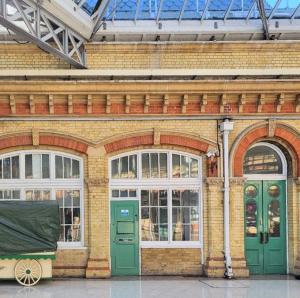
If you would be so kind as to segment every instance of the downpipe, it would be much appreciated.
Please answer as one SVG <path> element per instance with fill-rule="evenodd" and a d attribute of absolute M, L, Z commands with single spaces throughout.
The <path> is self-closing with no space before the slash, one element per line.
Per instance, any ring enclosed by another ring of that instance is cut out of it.
<path fill-rule="evenodd" d="M 223 160 L 224 168 L 223 166 L 224 186 L 224 258 L 225 268 L 224 277 L 229 279 L 233 278 L 232 262 L 230 248 L 230 210 L 229 193 L 230 189 L 229 184 L 229 151 L 228 140 L 229 134 L 233 129 L 233 122 L 229 121 L 229 119 L 225 119 L 220 125 L 220 130 L 222 134 L 223 138 Z"/>

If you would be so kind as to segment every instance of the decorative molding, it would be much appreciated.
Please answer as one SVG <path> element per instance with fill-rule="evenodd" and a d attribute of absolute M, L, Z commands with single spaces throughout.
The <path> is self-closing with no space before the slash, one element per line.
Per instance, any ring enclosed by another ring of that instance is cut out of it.
<path fill-rule="evenodd" d="M 281 94 L 277 96 L 276 105 L 276 111 L 277 113 L 281 112 L 282 105 L 284 104 L 284 95 L 282 92 Z"/>
<path fill-rule="evenodd" d="M 128 114 L 130 113 L 131 99 L 130 95 L 126 95 L 125 98 L 125 113 Z"/>
<path fill-rule="evenodd" d="M 207 102 L 207 96 L 208 98 L 207 94 L 203 94 L 200 101 L 200 112 L 203 113 L 204 113 L 206 108 Z"/>
<path fill-rule="evenodd" d="M 270 138 L 274 137 L 275 133 L 276 125 L 276 120 L 270 119 L 268 121 L 268 137 L 272 137 Z"/>
<path fill-rule="evenodd" d="M 109 179 L 107 178 L 85 178 L 84 181 L 87 186 L 89 190 L 89 191 L 94 188 L 105 186 L 105 188 L 108 184 L 109 183 Z"/>
<path fill-rule="evenodd" d="M 34 95 L 30 95 L 29 98 L 29 104 L 30 110 L 30 114 L 35 114 L 35 106 Z"/>
<path fill-rule="evenodd" d="M 111 108 L 112 102 L 111 104 L 111 99 L 110 95 L 106 95 L 106 114 L 110 114 L 111 112 Z"/>
<path fill-rule="evenodd" d="M 90 114 L 92 113 L 93 107 L 93 99 L 92 95 L 88 95 L 87 98 L 87 113 Z"/>
<path fill-rule="evenodd" d="M 15 99 L 14 95 L 10 95 L 9 98 L 9 102 L 10 106 L 11 114 L 16 114 L 16 106 Z"/>
<path fill-rule="evenodd" d="M 204 180 L 206 184 L 214 186 L 222 186 L 224 182 L 224 178 L 218 177 L 207 177 L 209 178 L 205 178 L 205 180 Z"/>
<path fill-rule="evenodd" d="M 144 113 L 148 113 L 149 112 L 150 100 L 150 95 L 145 95 L 144 104 Z"/>
<path fill-rule="evenodd" d="M 265 103 L 265 96 L 264 94 L 260 94 L 258 99 L 257 102 L 257 113 L 261 113 L 262 111 L 263 106 Z"/>
<path fill-rule="evenodd" d="M 160 139 L 161 133 L 160 129 L 156 128 L 155 127 L 153 134 L 153 144 L 156 145 L 160 145 Z"/>
<path fill-rule="evenodd" d="M 219 105 L 220 103 L 220 113 L 224 113 L 225 111 L 225 105 L 227 105 L 227 98 L 226 94 L 222 94 L 221 97 Z"/>
<path fill-rule="evenodd" d="M 39 130 L 35 128 L 33 129 L 32 130 L 32 145 L 35 146 L 39 146 L 39 142 L 40 144 L 39 139 L 40 135 L 39 134 Z"/>
<path fill-rule="evenodd" d="M 72 95 L 68 95 L 68 114 L 73 114 L 73 99 Z"/>
<path fill-rule="evenodd" d="M 48 99 L 49 111 L 50 114 L 54 114 L 54 100 L 53 95 L 49 95 Z"/>
<path fill-rule="evenodd" d="M 238 107 L 238 112 L 241 113 L 244 111 L 244 106 L 246 103 L 246 94 L 242 94 L 239 96 Z"/>
<path fill-rule="evenodd" d="M 169 96 L 168 95 L 164 95 L 163 102 L 163 113 L 166 114 L 168 113 L 169 100 Z"/>
<path fill-rule="evenodd" d="M 247 179 L 243 177 L 231 177 L 230 180 L 230 184 L 236 185 L 239 186 L 243 186 Z"/>
<path fill-rule="evenodd" d="M 295 108 L 297 114 L 298 113 L 300 112 L 300 95 L 299 93 L 296 97 L 295 102 L 296 110 Z"/>
<path fill-rule="evenodd" d="M 186 94 L 184 95 L 183 96 L 181 106 L 181 111 L 183 114 L 186 113 L 187 109 L 188 101 L 188 95 Z"/>

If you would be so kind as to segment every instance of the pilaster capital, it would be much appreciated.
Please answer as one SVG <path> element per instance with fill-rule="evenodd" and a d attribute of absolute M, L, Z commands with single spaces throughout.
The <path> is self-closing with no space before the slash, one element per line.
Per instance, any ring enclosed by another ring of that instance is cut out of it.
<path fill-rule="evenodd" d="M 230 184 L 238 186 L 243 186 L 247 179 L 243 177 L 231 177 L 230 180 Z"/>
<path fill-rule="evenodd" d="M 85 184 L 86 184 L 89 191 L 90 191 L 94 188 L 105 186 L 107 186 L 109 182 L 109 179 L 107 178 L 85 178 Z"/>
<path fill-rule="evenodd" d="M 205 183 L 207 184 L 208 188 L 208 190 L 213 190 L 223 187 L 224 179 L 219 177 L 209 177 L 205 179 Z"/>

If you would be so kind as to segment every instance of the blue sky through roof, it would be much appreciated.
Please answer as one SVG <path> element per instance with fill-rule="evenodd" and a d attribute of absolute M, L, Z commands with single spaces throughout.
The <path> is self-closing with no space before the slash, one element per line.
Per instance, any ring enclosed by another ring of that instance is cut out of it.
<path fill-rule="evenodd" d="M 201 19 L 206 5 L 207 0 L 139 0 L 111 0 L 107 11 L 106 18 L 108 19 L 123 20 L 132 20 L 136 18 L 140 20 L 146 19 L 150 20 L 154 20 L 158 18 L 164 20 L 173 19 L 175 20 L 180 18 L 185 19 Z M 211 0 L 204 15 L 204 19 L 223 19 L 225 16 L 229 19 L 242 19 L 247 17 L 250 10 L 253 7 L 249 18 L 259 18 L 259 15 L 255 0 L 234 0 L 229 12 L 227 11 L 232 0 Z M 300 4 L 300 0 L 282 0 L 274 13 L 273 18 L 289 18 Z M 277 0 L 264 0 L 265 5 L 266 15 L 269 16 L 276 4 Z M 93 0 L 92 0 L 86 2 L 96 2 L 98 1 Z M 300 11 L 297 12 L 297 18 L 300 14 Z M 182 10 L 184 3 L 185 3 L 184 9 Z"/>

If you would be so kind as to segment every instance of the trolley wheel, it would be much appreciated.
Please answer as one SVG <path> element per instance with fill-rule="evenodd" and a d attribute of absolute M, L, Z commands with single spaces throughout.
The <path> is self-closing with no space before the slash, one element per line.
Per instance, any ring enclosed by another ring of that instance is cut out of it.
<path fill-rule="evenodd" d="M 14 273 L 15 271 L 15 277 L 19 284 L 23 285 L 24 286 L 29 287 L 37 284 L 41 278 L 42 274 L 42 268 L 40 264 L 37 260 L 33 259 L 21 259 L 23 260 L 19 260 L 15 266 Z"/>

